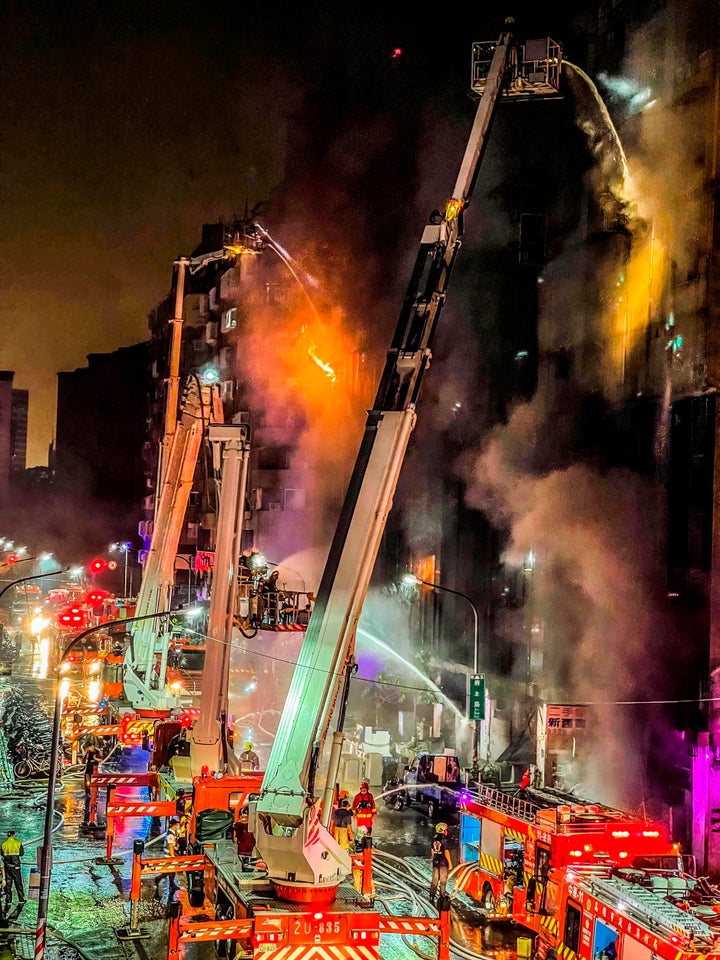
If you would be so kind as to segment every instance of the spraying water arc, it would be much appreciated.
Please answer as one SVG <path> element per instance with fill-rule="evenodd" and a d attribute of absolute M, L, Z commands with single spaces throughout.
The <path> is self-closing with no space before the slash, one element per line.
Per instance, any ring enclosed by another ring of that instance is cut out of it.
<path fill-rule="evenodd" d="M 321 319 L 304 283 L 294 265 L 295 262 L 291 256 L 281 245 L 277 243 L 263 227 L 255 223 L 254 228 L 268 245 L 276 254 L 286 267 L 298 285 L 306 300 L 318 325 L 322 326 Z M 336 379 L 335 372 L 331 365 L 321 360 L 316 351 L 316 345 L 309 336 L 304 325 L 301 332 L 308 345 L 307 350 L 308 355 L 328 377 L 333 384 Z M 307 282 L 314 287 L 318 286 L 317 281 L 309 274 L 302 270 Z"/>
<path fill-rule="evenodd" d="M 396 650 L 376 636 L 360 626 L 357 632 L 365 638 L 402 663 L 413 674 L 447 707 L 452 711 L 458 721 L 466 722 L 468 720 L 459 709 L 423 671 L 405 658 Z"/>
<path fill-rule="evenodd" d="M 628 187 L 631 181 L 626 155 L 618 133 L 602 97 L 593 81 L 587 73 L 578 66 L 567 60 L 563 60 L 564 66 L 569 68 L 577 74 L 584 82 L 593 95 L 595 101 L 605 125 L 607 133 L 611 136 L 622 171 L 623 184 L 624 188 Z"/>

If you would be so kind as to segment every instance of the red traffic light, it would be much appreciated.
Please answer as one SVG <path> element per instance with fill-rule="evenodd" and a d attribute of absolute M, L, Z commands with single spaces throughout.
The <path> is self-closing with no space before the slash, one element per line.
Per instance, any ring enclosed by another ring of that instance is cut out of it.
<path fill-rule="evenodd" d="M 91 560 L 89 564 L 89 568 L 90 572 L 94 573 L 98 573 L 104 571 L 108 566 L 108 562 L 104 559 L 100 558 L 96 558 Z"/>
<path fill-rule="evenodd" d="M 108 560 L 107 565 L 108 570 L 113 571 L 117 569 L 118 565 L 117 561 L 113 560 Z"/>

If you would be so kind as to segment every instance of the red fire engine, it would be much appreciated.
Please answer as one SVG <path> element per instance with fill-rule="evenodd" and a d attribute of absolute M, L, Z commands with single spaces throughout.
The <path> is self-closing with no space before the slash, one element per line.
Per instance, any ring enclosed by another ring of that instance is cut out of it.
<path fill-rule="evenodd" d="M 550 869 L 565 868 L 578 872 L 600 866 L 630 867 L 638 858 L 652 856 L 677 856 L 678 846 L 670 841 L 661 825 L 600 804 L 584 803 L 551 790 L 531 791 L 525 799 L 482 784 L 477 794 L 463 793 L 460 798 L 461 819 L 460 834 L 462 866 L 456 877 L 456 886 L 480 901 L 489 917 L 515 919 L 512 905 L 515 889 L 531 889 L 540 910 L 543 905 L 545 879 Z"/>
<path fill-rule="evenodd" d="M 598 868 L 584 876 L 569 869 L 551 870 L 548 875 L 543 909 L 526 912 L 522 891 L 516 890 L 516 913 L 523 923 L 536 933 L 536 956 L 543 960 L 554 960 L 559 956 L 566 960 L 694 960 L 702 956 L 720 956 L 720 891 L 703 879 L 697 880 L 682 869 L 681 857 L 669 858 L 644 858 L 645 868 Z"/>
<path fill-rule="evenodd" d="M 199 716 L 189 735 L 188 767 L 192 773 L 195 838 L 204 854 L 147 861 L 138 849 L 134 861 L 132 932 L 136 924 L 140 879 L 145 872 L 167 870 L 197 873 L 205 864 L 205 893 L 213 893 L 215 920 L 174 917 L 170 923 L 169 958 L 174 960 L 185 942 L 211 939 L 241 942 L 245 955 L 265 960 L 379 960 L 381 934 L 411 934 L 436 938 L 441 960 L 449 958 L 449 897 L 440 897 L 439 917 L 388 916 L 372 896 L 372 883 L 357 892 L 350 882 L 355 864 L 329 830 L 342 750 L 345 707 L 353 671 L 356 629 L 416 415 L 421 382 L 431 358 L 431 345 L 461 241 L 464 209 L 470 198 L 493 117 L 502 97 L 557 96 L 561 51 L 550 39 L 532 42 L 543 57 L 528 62 L 509 31 L 496 41 L 473 45 L 473 89 L 480 99 L 452 198 L 424 227 L 416 261 L 357 459 L 266 769 L 260 783 L 224 772 L 236 758 L 226 745 L 227 681 L 233 626 L 236 577 L 217 576 L 212 586 L 207 634 L 221 642 L 207 643 Z M 247 438 L 219 419 L 209 425 L 209 438 L 224 442 L 221 492 L 217 522 L 216 571 L 234 570 L 241 540 L 248 449 Z M 125 667 L 125 688 L 135 708 L 175 706 L 165 692 L 165 645 L 161 645 L 163 670 L 154 687 L 150 681 L 157 645 L 151 631 L 137 633 Z M 137 612 L 156 611 L 162 578 L 161 552 L 174 557 L 170 525 L 182 525 L 182 513 L 168 501 L 166 509 L 159 507 L 146 571 L 156 565 L 141 587 Z M 214 838 L 205 834 L 201 806 L 221 814 L 220 825 L 243 807 L 264 869 L 248 871 L 224 829 Z M 177 445 L 178 424 L 163 479 L 164 484 L 189 466 Z M 319 768 L 332 722 L 336 722 L 326 768 Z M 364 879 L 369 878 L 370 849 L 362 853 Z M 273 245 L 266 231 L 256 224 L 257 237 Z M 366 893 L 373 902 L 359 901 L 358 892 Z"/>

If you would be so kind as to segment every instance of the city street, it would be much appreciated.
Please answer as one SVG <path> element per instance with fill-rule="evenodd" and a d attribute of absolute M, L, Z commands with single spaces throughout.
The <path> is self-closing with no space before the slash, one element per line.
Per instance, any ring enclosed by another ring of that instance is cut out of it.
<path fill-rule="evenodd" d="M 163 851 L 163 837 L 150 839 L 153 824 L 150 818 L 118 820 L 112 852 L 118 863 L 97 863 L 106 853 L 105 831 L 90 833 L 82 830 L 84 799 L 83 773 L 80 766 L 68 769 L 57 787 L 54 852 L 49 911 L 51 950 L 56 951 L 61 945 L 65 956 L 71 957 L 74 944 L 76 956 L 96 960 L 124 960 L 136 956 L 164 957 L 167 950 L 167 910 L 172 899 L 180 898 L 188 909 L 185 889 L 172 890 L 164 877 L 157 885 L 152 877 L 143 881 L 139 920 L 149 939 L 122 943 L 115 932 L 128 924 L 131 853 L 134 839 L 141 838 Z M 33 895 L 43 828 L 46 780 L 15 782 L 5 781 L 0 790 L 0 836 L 13 827 L 24 844 L 23 879 L 30 898 L 20 912 L 11 914 L 11 920 L 29 936 L 34 933 L 37 908 Z M 435 826 L 416 805 L 399 812 L 379 799 L 373 838 L 379 864 L 388 855 L 390 870 L 397 867 L 393 860 L 411 863 L 429 879 L 428 845 Z M 488 952 L 514 946 L 515 932 L 499 932 L 489 938 L 474 904 L 462 894 L 453 900 L 453 936 L 473 949 Z M 276 719 L 274 700 L 244 689 L 246 670 L 237 672 L 236 694 L 256 709 L 247 712 L 248 730 L 259 734 L 258 749 L 267 757 Z M 281 697 L 291 671 L 291 663 L 299 638 L 278 637 L 266 651 L 271 667 L 261 675 L 266 685 L 273 676 L 277 685 L 275 696 Z M 147 770 L 149 755 L 139 747 L 127 748 L 117 747 L 99 769 L 103 773 Z M 13 677 L 0 678 L 0 695 L 17 684 L 49 695 L 49 681 L 33 681 L 25 675 L 30 668 L 29 650 L 25 649 Z M 187 957 L 210 958 L 215 955 L 212 944 L 188 945 Z M 453 863 L 457 864 L 458 824 L 451 821 L 449 837 Z M 386 954 L 394 958 L 406 956 L 401 941 L 387 943 Z M 379 901 L 385 894 L 382 881 L 376 883 Z M 99 814 L 102 820 L 105 797 L 99 796 Z"/>

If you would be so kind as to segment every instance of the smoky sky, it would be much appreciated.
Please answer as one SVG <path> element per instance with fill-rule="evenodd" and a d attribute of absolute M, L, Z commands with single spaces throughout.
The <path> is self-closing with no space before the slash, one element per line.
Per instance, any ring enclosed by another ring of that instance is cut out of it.
<path fill-rule="evenodd" d="M 433 115 L 449 123 L 468 109 L 466 88 L 471 41 L 497 37 L 508 12 L 522 18 L 523 10 L 485 12 L 460 18 L 448 10 L 420 16 L 415 4 L 349 6 L 321 3 L 292 6 L 174 3 L 16 2 L 4 3 L 0 18 L 3 100 L 0 106 L 2 231 L 0 237 L 0 367 L 16 371 L 15 386 L 31 389 L 28 465 L 44 463 L 53 431 L 57 372 L 84 365 L 87 353 L 108 351 L 146 339 L 148 313 L 168 290 L 173 260 L 197 245 L 202 223 L 225 219 L 275 195 L 277 212 L 286 221 L 302 221 L 314 242 L 329 248 L 350 220 L 356 282 L 368 298 L 381 286 L 393 294 L 403 246 L 422 223 L 412 202 L 418 193 L 418 156 L 443 153 L 442 126 L 434 130 Z M 370 173 L 362 158 L 375 145 L 384 158 Z M 528 30 L 557 33 L 560 24 L 527 21 Z"/>

